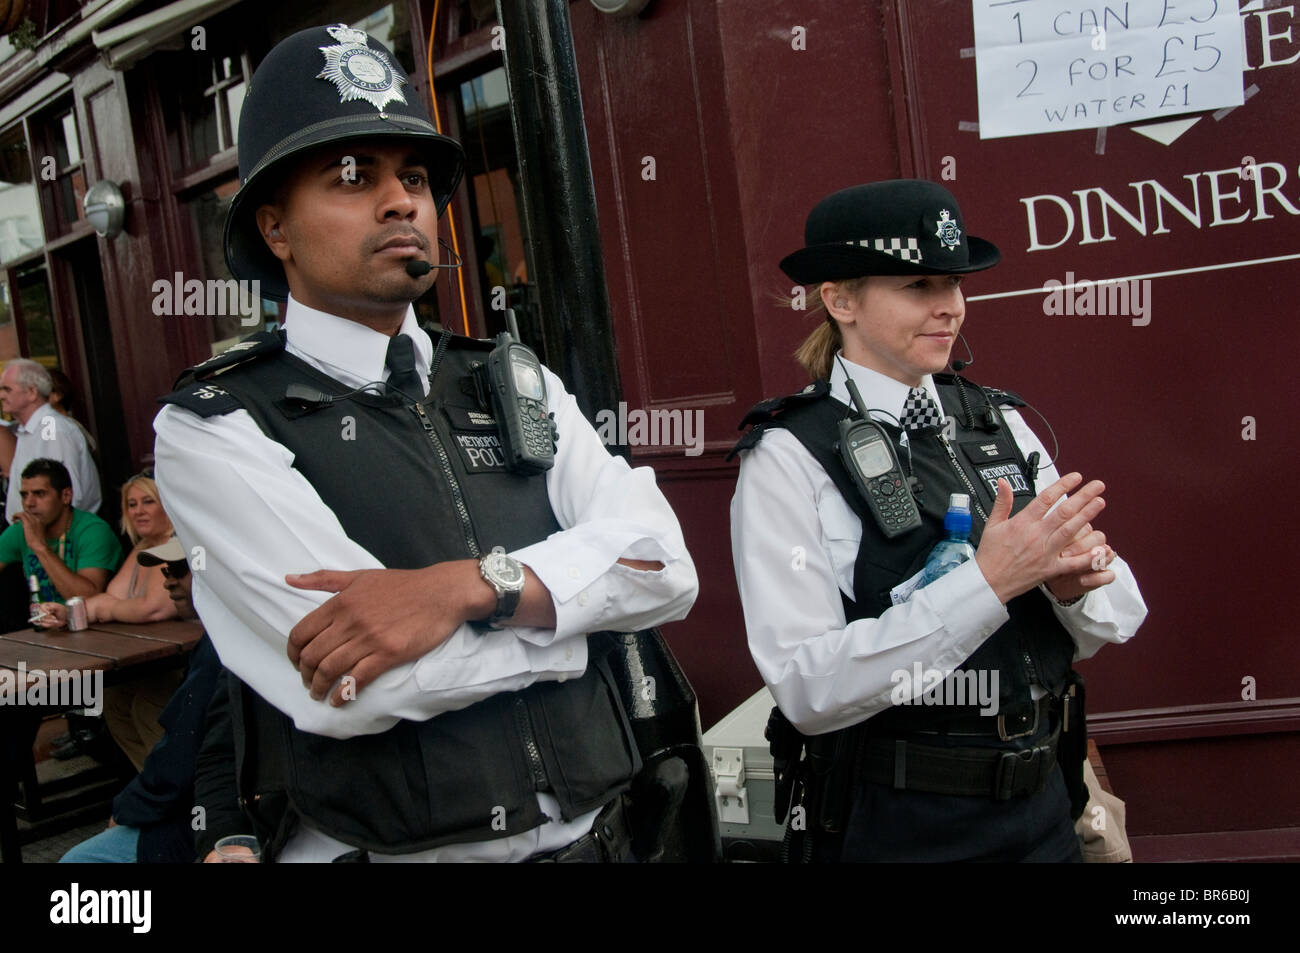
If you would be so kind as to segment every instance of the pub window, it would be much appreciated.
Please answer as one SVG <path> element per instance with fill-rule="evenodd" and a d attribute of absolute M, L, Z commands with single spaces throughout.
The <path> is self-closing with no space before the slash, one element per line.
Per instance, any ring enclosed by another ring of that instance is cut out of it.
<path fill-rule="evenodd" d="M 87 188 L 85 169 L 76 114 L 69 103 L 32 120 L 33 169 L 45 211 L 45 221 L 52 238 L 67 233 L 70 226 L 85 219 L 82 202 Z"/>
<path fill-rule="evenodd" d="M 15 271 L 15 287 L 13 296 L 16 300 L 16 311 L 22 327 L 26 356 L 38 361 L 48 367 L 57 367 L 59 363 L 57 334 L 55 329 L 52 298 L 48 273 L 44 262 L 40 261 L 29 266 Z"/>
<path fill-rule="evenodd" d="M 164 109 L 167 119 L 168 152 L 173 169 L 179 172 L 192 172 L 209 164 L 215 158 L 231 152 L 237 146 L 238 124 L 248 79 L 252 71 L 247 54 L 241 52 L 207 57 L 197 57 L 187 53 L 170 56 L 165 72 L 169 78 L 164 97 Z"/>
<path fill-rule="evenodd" d="M 0 362 L 5 362 L 21 356 L 16 325 L 11 300 L 8 281 L 0 276 Z"/>
<path fill-rule="evenodd" d="M 224 256 L 223 232 L 230 203 L 239 186 L 238 177 L 230 176 L 203 188 L 182 203 L 184 214 L 193 229 L 191 240 L 201 259 L 202 274 L 205 278 L 223 280 L 232 278 Z M 283 306 L 269 298 L 260 298 L 256 306 L 262 323 L 252 326 L 244 324 L 241 316 L 232 314 L 211 316 L 211 347 L 214 354 L 221 352 L 244 336 L 259 330 L 272 330 L 279 326 Z"/>
<path fill-rule="evenodd" d="M 16 125 L 0 134 L 0 265 L 8 264 L 40 251 L 45 241 L 38 196 L 26 141 L 21 125 Z"/>
<path fill-rule="evenodd" d="M 0 271 L 0 360 L 5 362 L 21 356 L 27 356 L 49 367 L 59 367 L 57 339 L 48 276 L 44 263 L 40 261 L 11 271 Z"/>

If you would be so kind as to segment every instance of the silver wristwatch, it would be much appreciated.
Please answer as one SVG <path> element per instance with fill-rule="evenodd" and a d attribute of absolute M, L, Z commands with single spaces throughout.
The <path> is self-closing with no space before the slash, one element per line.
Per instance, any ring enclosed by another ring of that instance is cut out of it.
<path fill-rule="evenodd" d="M 479 566 L 481 576 L 495 590 L 497 597 L 497 603 L 495 611 L 481 623 L 490 628 L 499 628 L 498 623 L 513 616 L 518 607 L 524 586 L 525 578 L 522 563 L 506 554 L 503 547 L 498 546 L 480 559 Z"/>

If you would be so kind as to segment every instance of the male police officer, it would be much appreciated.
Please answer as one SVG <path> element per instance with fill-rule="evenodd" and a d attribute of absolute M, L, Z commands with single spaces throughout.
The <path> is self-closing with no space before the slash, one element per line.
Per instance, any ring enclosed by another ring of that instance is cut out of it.
<path fill-rule="evenodd" d="M 224 664 L 240 677 L 229 705 L 240 743 L 239 784 L 270 858 L 325 861 L 361 848 L 374 856 L 426 860 L 558 858 L 621 859 L 608 843 L 627 841 L 621 798 L 640 761 L 604 666 L 588 665 L 585 633 L 605 629 L 631 630 L 683 617 L 695 598 L 698 583 L 677 522 L 648 469 L 633 470 L 608 453 L 557 377 L 544 370 L 546 398 L 560 436 L 552 470 L 531 477 L 509 472 L 484 444 L 497 445 L 497 424 L 474 388 L 473 366 L 486 360 L 490 345 L 444 333 L 435 346 L 417 325 L 411 305 L 434 281 L 414 262 L 437 265 L 436 224 L 463 172 L 461 146 L 436 132 L 389 51 L 359 31 L 341 25 L 302 31 L 274 47 L 253 77 L 239 123 L 241 189 L 232 201 L 226 233 L 227 260 L 237 278 L 260 280 L 262 292 L 288 297 L 284 334 L 257 335 L 196 369 L 155 420 L 159 485 L 195 569 L 194 602 Z"/>

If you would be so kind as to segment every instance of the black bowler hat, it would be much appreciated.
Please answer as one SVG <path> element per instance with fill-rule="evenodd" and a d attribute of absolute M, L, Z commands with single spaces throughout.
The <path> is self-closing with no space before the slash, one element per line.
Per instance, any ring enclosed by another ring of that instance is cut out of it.
<path fill-rule="evenodd" d="M 805 228 L 805 247 L 787 256 L 779 263 L 782 270 L 799 285 L 844 280 L 871 275 L 962 274 L 990 268 L 1000 260 L 1000 252 L 992 243 L 966 234 L 958 203 L 947 189 L 926 180 L 902 179 L 863 184 L 838 191 L 820 201 L 809 214 Z"/>
<path fill-rule="evenodd" d="M 359 30 L 341 24 L 310 28 L 277 43 L 253 74 L 242 106 L 239 127 L 239 168 L 242 184 L 232 201 L 225 229 L 226 259 L 235 278 L 260 281 L 262 295 L 283 300 L 289 291 L 282 267 L 256 228 L 255 210 L 266 201 L 286 161 L 323 144 L 353 139 L 392 138 L 406 141 L 424 156 L 439 217 L 464 174 L 465 155 L 458 141 L 437 133 L 417 93 L 388 49 Z"/>

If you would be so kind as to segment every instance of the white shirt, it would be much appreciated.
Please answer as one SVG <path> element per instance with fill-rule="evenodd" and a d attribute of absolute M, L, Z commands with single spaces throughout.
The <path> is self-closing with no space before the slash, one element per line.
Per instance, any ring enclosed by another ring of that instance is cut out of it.
<path fill-rule="evenodd" d="M 21 472 L 33 459 L 48 458 L 62 462 L 69 472 L 73 489 L 73 507 L 94 513 L 98 512 L 101 504 L 101 488 L 98 474 L 81 427 L 72 419 L 61 414 L 46 403 L 35 410 L 25 423 L 15 427 L 16 441 L 6 502 L 6 525 L 22 511 L 21 492 Z"/>
<path fill-rule="evenodd" d="M 731 506 L 733 557 L 751 652 L 762 676 L 784 714 L 802 733 L 816 735 L 852 725 L 890 706 L 895 671 L 912 671 L 914 663 L 941 671 L 955 669 L 1010 617 L 972 559 L 878 616 L 846 623 L 840 592 L 852 598 L 854 565 L 861 538 L 861 522 L 821 466 L 789 431 L 771 427 L 754 449 L 745 452 Z M 1147 611 L 1129 566 L 1118 556 L 1110 565 L 1117 579 L 1067 608 L 1053 603 L 1055 614 L 1076 644 L 1075 660 L 1092 657 L 1106 642 L 1121 643 L 1135 634 Z M 901 420 L 908 385 L 844 360 L 868 408 L 886 411 Z M 1003 409 L 1005 419 L 1024 456 L 1038 450 L 1043 462 L 1051 458 L 1015 410 Z M 831 397 L 849 405 L 844 372 L 837 359 L 831 378 Z M 1037 475 L 1036 492 L 1059 479 L 1056 468 L 1044 462 Z M 934 380 L 927 374 L 922 384 L 938 406 L 942 406 Z"/>
<path fill-rule="evenodd" d="M 203 567 L 194 558 L 194 604 L 225 666 L 292 719 L 299 729 L 340 739 L 385 731 L 400 719 L 423 720 L 532 683 L 582 675 L 587 663 L 586 633 L 607 629 L 630 631 L 683 618 L 695 600 L 699 584 L 676 517 L 658 489 L 651 468 L 631 469 L 623 459 L 610 455 L 559 379 L 544 367 L 547 398 L 560 434 L 554 466 L 546 475 L 548 497 L 562 531 L 511 554 L 532 569 L 553 595 L 557 619 L 556 629 L 515 627 L 480 635 L 466 625 L 421 659 L 387 671 L 340 708 L 312 700 L 285 651 L 290 628 L 331 594 L 291 588 L 284 581 L 285 573 L 383 568 L 379 560 L 346 536 L 337 518 L 293 464 L 291 451 L 265 435 L 244 409 L 206 419 L 169 404 L 155 418 L 157 475 L 161 498 L 186 550 L 203 547 Z M 287 351 L 351 388 L 386 379 L 387 337 L 360 324 L 308 308 L 289 297 L 286 317 Z M 563 846 L 587 831 L 595 812 L 568 824 L 553 823 L 491 844 L 453 846 L 402 857 L 407 860 L 506 859 Z M 400 332 L 412 337 L 420 379 L 426 378 L 434 346 L 409 309 Z M 284 856 L 292 860 L 325 835 L 307 830 L 289 843 Z M 638 571 L 616 563 L 621 558 L 662 562 L 662 571 Z M 327 859 L 352 848 L 336 843 L 304 859 Z M 547 795 L 538 795 L 546 814 L 559 819 L 558 804 Z"/>

